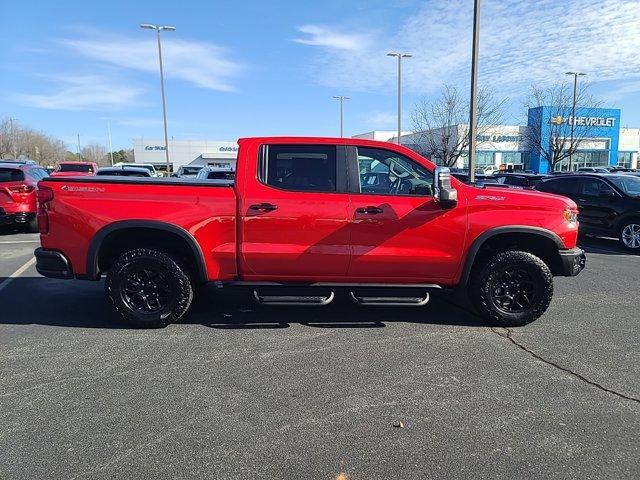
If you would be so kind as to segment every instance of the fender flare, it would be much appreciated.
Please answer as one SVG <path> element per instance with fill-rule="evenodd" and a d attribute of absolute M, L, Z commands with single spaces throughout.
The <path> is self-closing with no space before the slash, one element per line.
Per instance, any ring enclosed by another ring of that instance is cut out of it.
<path fill-rule="evenodd" d="M 196 239 L 186 230 L 178 226 L 164 222 L 148 220 L 125 220 L 112 223 L 100 229 L 91 240 L 87 253 L 86 266 L 86 278 L 94 280 L 99 280 L 99 273 L 98 256 L 103 242 L 108 235 L 117 231 L 127 229 L 134 228 L 152 230 L 159 230 L 176 234 L 184 240 L 190 248 L 194 256 L 197 272 L 196 272 L 198 280 L 203 283 L 207 281 L 207 276 L 206 265 L 203 253 Z"/>
<path fill-rule="evenodd" d="M 489 239 L 498 235 L 513 233 L 520 233 L 536 235 L 553 241 L 560 250 L 566 249 L 565 245 L 558 235 L 551 231 L 540 227 L 528 226 L 502 226 L 492 228 L 484 232 L 475 239 L 469 248 L 464 262 L 464 266 L 460 282 L 461 285 L 467 285 L 471 271 L 477 255 L 481 248 Z"/>

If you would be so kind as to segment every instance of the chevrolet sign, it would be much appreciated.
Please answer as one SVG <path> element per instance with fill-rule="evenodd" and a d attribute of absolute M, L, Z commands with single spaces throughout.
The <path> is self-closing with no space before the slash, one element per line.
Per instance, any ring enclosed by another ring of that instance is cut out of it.
<path fill-rule="evenodd" d="M 579 117 L 575 117 L 575 121 L 573 116 L 567 117 L 558 116 L 554 116 L 550 118 L 550 123 L 556 125 L 560 125 L 566 123 L 570 125 L 583 126 L 606 127 L 613 127 L 615 124 L 615 117 L 610 117 L 605 118 L 603 117 L 587 117 L 583 116 Z"/>

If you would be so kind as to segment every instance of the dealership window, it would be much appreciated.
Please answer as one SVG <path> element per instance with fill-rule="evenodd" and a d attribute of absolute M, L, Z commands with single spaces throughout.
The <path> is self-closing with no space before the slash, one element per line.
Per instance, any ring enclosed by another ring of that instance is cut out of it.
<path fill-rule="evenodd" d="M 618 152 L 617 161 L 617 165 L 621 167 L 627 168 L 631 168 L 632 158 L 632 153 L 634 152 Z"/>
<path fill-rule="evenodd" d="M 490 151 L 479 151 L 476 155 L 476 166 L 478 167 L 491 166 L 495 165 L 494 156 L 494 152 Z"/>
<path fill-rule="evenodd" d="M 578 151 L 572 155 L 572 170 L 574 171 L 582 167 L 592 167 L 607 166 L 609 163 L 609 151 L 605 150 L 599 150 L 597 151 Z M 569 167 L 569 158 L 567 157 L 555 165 L 555 171 L 568 171 Z"/>
<path fill-rule="evenodd" d="M 335 146 L 299 145 L 268 145 L 264 150 L 261 158 L 259 176 L 260 180 L 269 185 L 286 190 L 302 191 L 336 192 L 337 169 L 336 150 Z"/>

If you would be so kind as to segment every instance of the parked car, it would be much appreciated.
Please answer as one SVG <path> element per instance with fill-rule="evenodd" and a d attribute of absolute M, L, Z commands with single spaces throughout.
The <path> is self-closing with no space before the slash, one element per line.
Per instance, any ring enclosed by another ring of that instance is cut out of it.
<path fill-rule="evenodd" d="M 535 187 L 542 179 L 546 178 L 546 175 L 530 173 L 496 173 L 492 175 L 498 183 L 509 186 L 519 188 L 525 188 L 530 189 Z"/>
<path fill-rule="evenodd" d="M 201 169 L 197 174 L 196 179 L 201 180 L 205 179 L 212 180 L 234 180 L 235 174 L 234 170 L 231 168 L 224 168 L 218 167 L 208 166 Z"/>
<path fill-rule="evenodd" d="M 612 171 L 612 167 L 607 167 L 603 166 L 601 167 L 582 167 L 578 168 L 577 172 L 580 173 L 611 173 Z"/>
<path fill-rule="evenodd" d="M 617 237 L 622 246 L 633 251 L 640 251 L 640 177 L 628 174 L 583 174 L 567 175 L 543 180 L 536 188 L 540 191 L 562 195 L 570 198 L 575 201 L 579 209 L 580 232 L 601 236 L 610 236 Z"/>
<path fill-rule="evenodd" d="M 483 184 L 487 183 L 492 184 L 498 184 L 497 178 L 492 175 L 484 175 L 476 174 L 475 177 L 476 184 Z M 469 182 L 469 174 L 466 170 L 463 172 L 451 172 L 451 176 L 457 179 L 462 182 L 467 183 Z"/>
<path fill-rule="evenodd" d="M 58 177 L 95 176 L 98 169 L 98 164 L 91 162 L 82 162 L 68 161 L 66 162 L 59 162 L 55 170 L 51 173 L 50 177 Z"/>
<path fill-rule="evenodd" d="M 204 166 L 202 165 L 185 165 L 179 167 L 177 171 L 172 174 L 171 173 L 171 177 L 184 178 L 195 178 Z"/>
<path fill-rule="evenodd" d="M 476 175 L 491 175 L 500 171 L 499 168 L 494 165 L 488 165 L 483 167 L 479 167 L 475 169 Z"/>
<path fill-rule="evenodd" d="M 152 177 L 160 177 L 163 175 L 158 172 L 153 164 L 144 163 L 128 162 L 118 162 L 113 165 L 115 167 L 124 167 L 143 168 L 149 171 Z"/>
<path fill-rule="evenodd" d="M 0 161 L 0 225 L 17 225 L 24 226 L 29 232 L 38 232 L 36 216 L 37 208 L 37 198 L 36 193 L 38 181 L 49 176 L 45 169 L 31 162 L 27 163 L 18 161 L 6 162 Z"/>
<path fill-rule="evenodd" d="M 152 176 L 149 170 L 145 168 L 133 167 L 124 167 L 126 166 L 117 167 L 109 167 L 99 168 L 96 174 L 98 176 L 109 176 L 142 177 L 150 177 Z"/>
<path fill-rule="evenodd" d="M 106 273 L 106 295 L 118 314 L 127 321 L 142 327 L 162 327 L 186 315 L 198 285 L 209 281 L 221 288 L 246 288 L 257 303 L 268 305 L 326 305 L 343 292 L 358 305 L 425 305 L 433 293 L 457 287 L 467 291 L 475 308 L 491 323 L 505 326 L 523 325 L 541 316 L 552 301 L 553 275 L 572 276 L 579 274 L 585 263 L 584 252 L 577 247 L 577 205 L 570 199 L 533 191 L 466 185 L 450 177 L 449 169 L 437 166 L 405 146 L 363 139 L 272 137 L 240 139 L 235 181 L 196 182 L 184 179 L 88 178 L 67 179 L 53 178 L 41 181 L 39 219 L 42 247 L 35 251 L 38 272 L 52 278 L 97 280 Z M 385 173 L 384 188 L 366 182 L 369 172 Z"/>

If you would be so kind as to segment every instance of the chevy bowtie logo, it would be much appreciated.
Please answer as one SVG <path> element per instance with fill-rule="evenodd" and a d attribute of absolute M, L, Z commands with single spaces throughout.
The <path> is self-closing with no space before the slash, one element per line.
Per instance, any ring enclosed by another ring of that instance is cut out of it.
<path fill-rule="evenodd" d="M 550 123 L 556 125 L 560 125 L 564 123 L 567 119 L 561 116 L 555 116 L 550 118 Z"/>

